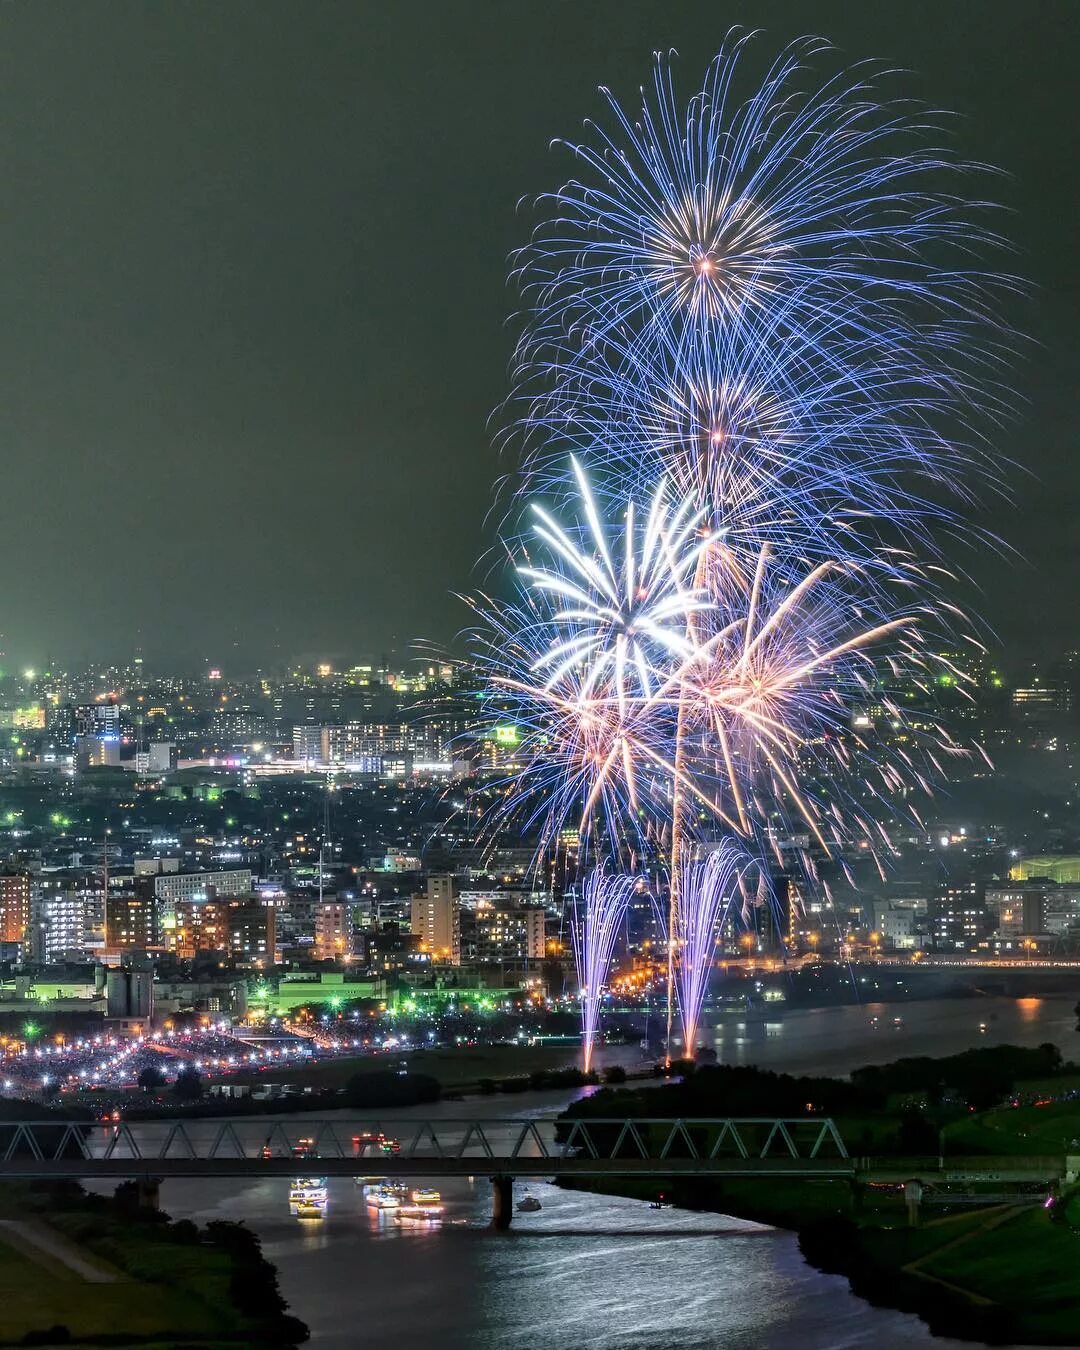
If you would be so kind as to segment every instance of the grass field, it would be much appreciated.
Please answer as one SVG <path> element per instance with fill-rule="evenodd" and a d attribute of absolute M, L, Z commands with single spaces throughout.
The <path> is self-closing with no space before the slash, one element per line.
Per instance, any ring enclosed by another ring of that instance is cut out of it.
<path fill-rule="evenodd" d="M 1077 1264 L 1080 1259 L 1080 1239 L 1065 1225 L 1053 1222 L 1046 1209 L 983 1210 L 934 1221 L 917 1230 L 863 1230 L 867 1249 L 886 1264 L 902 1265 L 920 1275 L 944 1281 L 980 1299 L 1021 1314 L 1024 1341 L 1038 1342 L 1043 1335 L 1057 1344 L 1075 1344 L 1080 1316 L 1077 1305 Z"/>
<path fill-rule="evenodd" d="M 228 1341 L 253 1343 L 254 1325 L 235 1309 L 230 1295 L 233 1260 L 221 1247 L 170 1240 L 152 1227 L 115 1210 L 87 1210 L 57 1194 L 48 1194 L 17 1182 L 0 1187 L 0 1217 L 43 1226 L 73 1245 L 75 1255 L 99 1271 L 115 1277 L 111 1283 L 88 1280 L 54 1253 L 42 1252 L 16 1230 L 0 1226 L 0 1345 L 19 1343 L 27 1333 L 61 1325 L 70 1329 L 72 1345 L 104 1338 L 130 1338 L 141 1350 L 190 1343 L 206 1350 Z"/>
<path fill-rule="evenodd" d="M 972 1118 L 958 1121 L 946 1127 L 945 1134 L 947 1153 L 957 1155 L 969 1150 L 1002 1155 L 1080 1153 L 1080 1101 L 1051 1102 L 1043 1106 L 1027 1106 L 989 1111 Z"/>
<path fill-rule="evenodd" d="M 444 1048 L 412 1051 L 400 1054 L 341 1056 L 298 1067 L 270 1071 L 265 1074 L 238 1072 L 227 1079 L 229 1083 L 254 1085 L 276 1081 L 322 1089 L 342 1088 L 356 1073 L 377 1073 L 395 1069 L 404 1060 L 412 1071 L 436 1077 L 445 1088 L 453 1090 L 475 1085 L 480 1079 L 525 1075 L 537 1070 L 574 1066 L 580 1058 L 580 1048 L 573 1043 L 555 1046 L 520 1047 L 507 1045 Z"/>
<path fill-rule="evenodd" d="M 47 1258 L 35 1259 L 0 1236 L 0 1343 L 18 1343 L 27 1333 L 60 1324 L 68 1327 L 74 1339 L 119 1335 L 151 1337 L 167 1332 L 201 1338 L 212 1336 L 232 1327 L 224 1328 L 221 1312 L 193 1295 L 191 1290 L 128 1279 L 109 1284 L 89 1283 L 63 1265 Z"/>

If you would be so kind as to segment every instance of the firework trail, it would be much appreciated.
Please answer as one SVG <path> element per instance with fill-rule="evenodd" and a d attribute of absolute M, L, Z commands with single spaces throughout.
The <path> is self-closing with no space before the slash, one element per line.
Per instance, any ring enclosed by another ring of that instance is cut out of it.
<path fill-rule="evenodd" d="M 610 875 L 599 865 L 589 875 L 584 885 L 580 901 L 575 897 L 572 910 L 571 933 L 578 981 L 582 1026 L 583 1068 L 586 1073 L 591 1072 L 594 1047 L 599 1026 L 599 1017 L 616 943 L 629 903 L 642 884 L 631 877 Z"/>
<path fill-rule="evenodd" d="M 694 1058 L 702 1007 L 713 967 L 717 936 L 727 911 L 738 899 L 741 873 L 747 862 L 746 854 L 726 838 L 703 858 L 686 855 L 677 862 L 682 874 L 680 891 L 683 900 L 674 937 L 679 956 L 676 986 L 682 1032 L 684 1057 Z"/>

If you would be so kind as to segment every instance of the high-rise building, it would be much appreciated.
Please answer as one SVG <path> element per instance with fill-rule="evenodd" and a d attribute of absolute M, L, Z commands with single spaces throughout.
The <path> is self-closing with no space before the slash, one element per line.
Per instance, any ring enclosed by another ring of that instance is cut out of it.
<path fill-rule="evenodd" d="M 152 741 L 146 750 L 137 750 L 135 758 L 135 767 L 137 772 L 144 774 L 153 774 L 173 772 L 178 766 L 178 754 L 176 742 Z"/>
<path fill-rule="evenodd" d="M 34 877 L 31 885 L 31 954 L 36 963 L 57 964 L 85 960 L 92 948 L 100 946 L 103 940 L 103 894 L 100 884 L 92 889 L 78 885 L 69 877 Z"/>
<path fill-rule="evenodd" d="M 175 914 L 178 905 L 185 901 L 198 901 L 251 895 L 253 883 L 252 873 L 249 868 L 216 871 L 182 872 L 163 870 L 151 878 L 152 894 L 161 923 L 166 925 Z"/>
<path fill-rule="evenodd" d="M 73 726 L 75 735 L 96 738 L 105 737 L 119 741 L 121 732 L 120 708 L 114 700 L 78 706 L 73 709 Z"/>
<path fill-rule="evenodd" d="M 192 959 L 200 952 L 224 952 L 240 963 L 274 963 L 276 943 L 275 912 L 274 905 L 257 898 L 245 897 L 231 900 L 189 900 L 179 902 L 176 907 L 175 928 L 166 931 L 167 943 L 181 959 Z"/>
<path fill-rule="evenodd" d="M 22 955 L 29 956 L 29 941 L 31 914 L 31 881 L 29 876 L 17 873 L 0 874 L 0 942 L 19 944 Z"/>
<path fill-rule="evenodd" d="M 233 959 L 239 963 L 273 964 L 276 958 L 276 913 L 274 904 L 255 898 L 229 900 L 227 907 L 227 917 L 229 937 L 228 950 Z"/>
<path fill-rule="evenodd" d="M 109 767 L 119 767 L 121 763 L 121 745 L 119 736 L 76 735 L 75 740 L 75 756 L 77 769 L 81 771 L 92 768 Z"/>
<path fill-rule="evenodd" d="M 969 950 L 988 934 L 992 925 L 983 902 L 982 889 L 979 882 L 972 880 L 964 882 L 953 882 L 938 887 L 931 900 L 929 910 L 930 935 L 934 946 L 941 950 Z"/>
<path fill-rule="evenodd" d="M 118 895 L 110 887 L 106 917 L 106 947 L 112 950 L 143 950 L 159 945 L 160 934 L 157 908 L 152 894 L 148 894 L 144 887 L 132 890 L 126 889 Z"/>
<path fill-rule="evenodd" d="M 916 928 L 919 917 L 918 912 L 910 906 L 899 906 L 888 900 L 880 900 L 873 903 L 873 929 L 878 935 L 883 946 L 887 949 L 908 949 L 917 946 Z"/>
<path fill-rule="evenodd" d="M 428 877 L 426 893 L 411 897 L 411 932 L 420 938 L 421 948 L 429 952 L 434 960 L 456 964 L 461 964 L 461 908 L 453 876 L 449 874 L 433 874 Z"/>
<path fill-rule="evenodd" d="M 1006 937 L 1048 935 L 1080 938 L 1080 885 L 1058 884 L 1046 879 L 1019 882 L 1014 881 L 990 884 L 986 889 L 986 905 L 989 912 L 997 921 L 998 934 Z"/>
<path fill-rule="evenodd" d="M 314 955 L 321 960 L 341 959 L 352 954 L 352 924 L 350 907 L 332 897 L 315 904 Z"/>
<path fill-rule="evenodd" d="M 461 900 L 461 948 L 463 961 L 467 963 L 524 963 L 541 959 L 545 956 L 546 916 L 544 906 L 515 904 L 497 895 L 474 898 L 464 893 Z"/>
<path fill-rule="evenodd" d="M 227 902 L 212 900 L 185 900 L 176 903 L 174 915 L 175 926 L 165 928 L 166 944 L 182 959 L 192 959 L 199 951 L 225 951 L 230 945 L 229 915 Z"/>
<path fill-rule="evenodd" d="M 460 894 L 460 918 L 462 959 L 464 963 L 514 963 L 541 959 L 547 951 L 547 894 L 527 889 L 489 888 L 462 890 Z"/>
<path fill-rule="evenodd" d="M 1004 885 L 988 885 L 985 894 L 986 909 L 1000 937 L 1013 937 L 1037 935 L 1046 932 L 1046 886 L 1038 883 L 1008 883 Z"/>

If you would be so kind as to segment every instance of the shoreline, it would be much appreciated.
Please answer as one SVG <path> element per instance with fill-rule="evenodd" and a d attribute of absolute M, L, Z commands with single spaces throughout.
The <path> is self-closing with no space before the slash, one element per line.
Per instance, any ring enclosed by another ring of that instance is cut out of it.
<path fill-rule="evenodd" d="M 790 1208 L 776 1207 L 732 1194 L 728 1182 L 723 1200 L 713 1204 L 686 1204 L 678 1183 L 667 1187 L 671 1207 L 685 1212 L 710 1213 L 757 1223 L 773 1231 L 796 1239 L 801 1258 L 819 1274 L 845 1277 L 852 1293 L 873 1307 L 919 1316 L 934 1336 L 987 1345 L 1051 1345 L 1076 1347 L 1077 1333 L 1063 1333 L 1057 1338 L 1048 1337 L 1045 1329 L 1026 1330 L 1023 1315 L 972 1291 L 909 1268 L 915 1263 L 893 1264 L 876 1260 L 861 1236 L 868 1230 L 838 1212 L 830 1218 Z M 644 1182 L 596 1183 L 588 1179 L 559 1179 L 553 1183 L 561 1188 L 603 1195 L 616 1195 L 645 1202 L 655 1199 L 655 1188 Z"/>

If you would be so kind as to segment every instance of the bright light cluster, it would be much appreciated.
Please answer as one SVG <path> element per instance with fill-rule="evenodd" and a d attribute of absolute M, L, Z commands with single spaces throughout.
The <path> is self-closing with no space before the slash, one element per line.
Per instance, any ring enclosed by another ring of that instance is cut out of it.
<path fill-rule="evenodd" d="M 813 85 L 806 65 L 825 45 L 808 39 L 784 49 L 757 84 L 745 80 L 750 37 L 733 33 L 688 102 L 677 96 L 670 61 L 660 57 L 637 117 L 606 94 L 614 125 L 571 147 L 580 175 L 540 203 L 544 217 L 515 263 L 525 305 L 507 426 L 520 443 L 517 501 L 528 500 L 532 526 L 507 528 L 517 598 L 479 602 L 493 713 L 525 729 L 498 817 L 537 829 L 546 853 L 567 829 L 577 832 L 583 884 L 574 925 L 587 1060 L 612 949 L 611 918 L 629 894 L 619 877 L 659 864 L 668 899 L 669 1009 L 677 996 L 686 1051 L 693 1052 L 719 925 L 732 905 L 769 902 L 771 871 L 790 869 L 777 837 L 803 835 L 802 876 L 814 885 L 816 861 L 856 842 L 875 856 L 891 851 L 891 801 L 913 786 L 925 791 L 964 750 L 922 709 L 916 718 L 901 701 L 928 689 L 942 667 L 962 682 L 962 672 L 933 651 L 942 633 L 974 644 L 961 613 L 942 596 L 953 580 L 937 556 L 940 535 L 961 529 L 975 480 L 997 480 L 984 435 L 1009 404 L 997 374 L 1010 345 L 993 318 L 999 279 L 980 270 L 978 256 L 997 241 L 955 182 L 978 171 L 932 145 L 934 117 L 882 97 L 883 73 L 866 64 Z M 861 730 L 855 710 L 872 703 L 885 711 L 889 735 Z"/>

